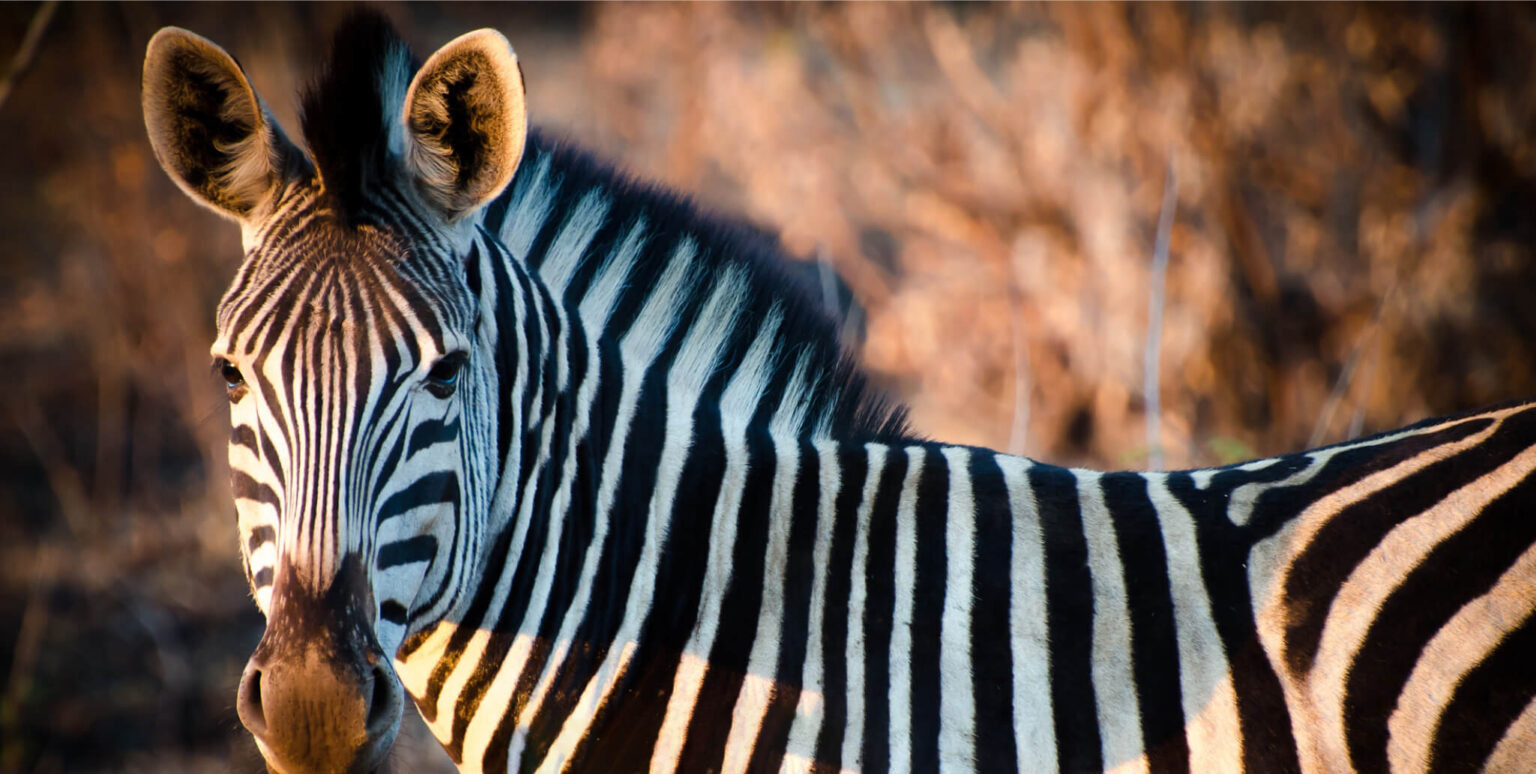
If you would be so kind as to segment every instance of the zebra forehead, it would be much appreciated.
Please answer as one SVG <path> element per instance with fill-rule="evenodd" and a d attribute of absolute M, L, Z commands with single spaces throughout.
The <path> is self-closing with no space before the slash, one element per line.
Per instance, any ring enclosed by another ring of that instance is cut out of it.
<path fill-rule="evenodd" d="M 467 334 L 474 321 L 477 301 L 473 296 L 459 258 L 411 240 L 388 226 L 344 226 L 327 217 L 312 217 L 295 233 L 278 233 L 254 247 L 220 305 L 217 324 L 225 336 L 243 336 L 260 330 L 295 329 L 309 335 L 328 331 L 340 334 L 364 328 L 405 334 L 404 327 L 440 342 L 456 333 Z"/>

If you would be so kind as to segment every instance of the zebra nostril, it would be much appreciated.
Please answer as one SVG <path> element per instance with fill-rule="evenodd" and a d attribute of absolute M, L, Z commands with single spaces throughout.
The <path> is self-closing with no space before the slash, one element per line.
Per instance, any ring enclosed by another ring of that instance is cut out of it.
<path fill-rule="evenodd" d="M 401 687 L 392 673 L 381 665 L 374 665 L 371 679 L 372 687 L 365 724 L 368 735 L 373 738 L 389 734 L 401 715 L 403 700 Z"/>
<path fill-rule="evenodd" d="M 262 670 L 249 664 L 243 675 L 237 694 L 237 713 L 243 725 L 255 736 L 264 737 L 266 733 L 266 726 L 262 696 Z"/>

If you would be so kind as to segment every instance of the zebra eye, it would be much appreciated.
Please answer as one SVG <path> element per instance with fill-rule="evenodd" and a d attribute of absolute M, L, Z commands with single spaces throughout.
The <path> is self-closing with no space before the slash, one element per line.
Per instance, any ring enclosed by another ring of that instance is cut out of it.
<path fill-rule="evenodd" d="M 223 358 L 215 358 L 212 369 L 224 380 L 231 402 L 238 402 L 247 392 L 245 380 L 239 368 L 227 359 Z"/>
<path fill-rule="evenodd" d="M 427 377 L 427 389 L 439 398 L 446 398 L 453 394 L 458 382 L 461 369 L 467 359 L 467 355 L 462 352 L 453 352 L 438 360 L 429 371 Z"/>
<path fill-rule="evenodd" d="M 233 390 L 244 385 L 245 381 L 242 373 L 235 365 L 228 360 L 223 358 L 219 358 L 215 360 L 214 367 L 226 383 L 228 389 Z"/>

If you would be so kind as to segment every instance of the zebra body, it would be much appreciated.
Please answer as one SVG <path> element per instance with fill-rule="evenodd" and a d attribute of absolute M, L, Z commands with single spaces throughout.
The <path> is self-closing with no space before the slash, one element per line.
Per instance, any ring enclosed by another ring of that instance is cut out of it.
<path fill-rule="evenodd" d="M 242 223 L 247 257 L 220 307 L 214 355 L 230 386 L 231 464 L 248 574 L 269 627 L 242 681 L 239 710 L 274 771 L 371 770 L 389 749 L 405 688 L 463 770 L 1518 771 L 1536 756 L 1536 519 L 1531 518 L 1536 404 L 1433 421 L 1362 441 L 1232 467 L 1179 473 L 1095 473 L 913 438 L 843 356 L 831 327 L 778 271 L 771 240 L 702 217 L 676 196 L 637 185 L 535 133 L 527 134 L 515 59 L 501 36 L 484 30 L 451 42 L 417 69 L 384 21 L 364 15 L 341 30 L 330 70 L 305 99 L 306 155 L 288 143 L 223 50 L 182 30 L 161 31 L 145 60 L 145 118 L 161 162 L 189 194 Z"/>

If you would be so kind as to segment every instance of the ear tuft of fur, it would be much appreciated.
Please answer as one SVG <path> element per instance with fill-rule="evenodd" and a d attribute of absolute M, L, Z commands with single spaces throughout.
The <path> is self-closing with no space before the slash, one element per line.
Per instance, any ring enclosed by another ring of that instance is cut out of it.
<path fill-rule="evenodd" d="M 302 132 L 315 159 L 326 194 L 342 219 L 352 218 L 362 209 L 371 186 L 390 172 L 393 159 L 405 151 L 398 116 L 416 64 L 408 47 L 385 16 L 375 11 L 361 10 L 348 17 L 334 35 L 328 63 L 322 73 L 306 90 L 302 99 Z"/>
<path fill-rule="evenodd" d="M 509 184 L 523 153 L 528 130 L 522 75 L 512 48 L 498 31 L 483 29 L 456 38 L 431 56 L 417 73 L 409 88 L 403 117 L 407 132 L 407 166 L 415 177 L 419 190 L 450 222 L 487 204 Z"/>

